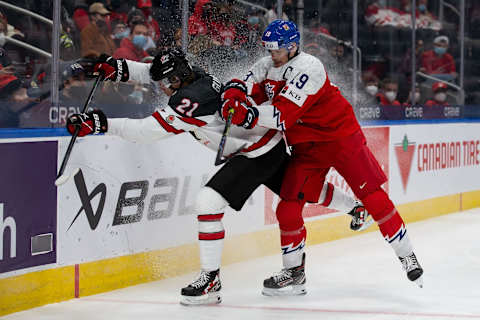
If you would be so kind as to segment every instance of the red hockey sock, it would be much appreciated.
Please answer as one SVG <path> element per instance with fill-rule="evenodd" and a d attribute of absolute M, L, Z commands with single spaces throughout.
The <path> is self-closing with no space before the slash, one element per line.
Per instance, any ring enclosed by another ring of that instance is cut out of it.
<path fill-rule="evenodd" d="M 282 257 L 284 268 L 290 268 L 298 266 L 302 263 L 302 257 L 306 239 L 306 231 L 303 220 L 302 213 L 303 206 L 305 202 L 293 201 L 286 201 L 282 200 L 279 204 L 276 211 L 277 218 L 279 222 L 280 233 L 282 253 Z"/>

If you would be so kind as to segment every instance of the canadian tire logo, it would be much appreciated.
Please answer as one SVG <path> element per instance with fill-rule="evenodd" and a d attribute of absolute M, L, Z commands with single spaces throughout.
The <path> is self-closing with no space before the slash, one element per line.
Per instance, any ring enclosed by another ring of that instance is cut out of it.
<path fill-rule="evenodd" d="M 409 177 L 413 160 L 413 155 L 414 157 L 416 143 L 408 140 L 407 135 L 405 135 L 401 143 L 394 146 L 401 177 L 403 187 L 405 194 L 407 189 Z"/>

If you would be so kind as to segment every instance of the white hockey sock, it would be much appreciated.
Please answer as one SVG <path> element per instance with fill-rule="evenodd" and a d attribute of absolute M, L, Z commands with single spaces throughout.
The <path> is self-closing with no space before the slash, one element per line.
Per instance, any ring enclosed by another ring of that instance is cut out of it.
<path fill-rule="evenodd" d="M 225 233 L 222 221 L 221 220 L 211 221 L 204 221 L 200 220 L 203 216 L 199 216 L 199 241 L 200 257 L 201 269 L 207 271 L 211 271 L 219 269 L 221 264 L 221 258 L 223 247 L 224 237 Z"/>
<path fill-rule="evenodd" d="M 397 256 L 402 258 L 406 256 L 411 254 L 413 251 L 413 247 L 407 233 L 406 227 L 403 224 L 397 232 L 396 232 L 394 236 L 390 237 L 385 237 L 385 240 L 390 243 Z"/>
<path fill-rule="evenodd" d="M 225 232 L 222 220 L 225 208 L 228 204 L 226 200 L 218 193 L 214 190 L 208 187 L 205 187 L 201 189 L 196 198 L 195 205 L 195 212 L 197 212 L 200 261 L 202 270 L 211 271 L 219 269 L 221 264 L 221 258 L 223 247 Z"/>
<path fill-rule="evenodd" d="M 341 212 L 349 212 L 356 204 L 355 199 L 343 192 L 339 189 L 334 187 L 332 183 L 325 182 L 322 189 L 319 199 L 319 204 L 326 207 L 337 210 Z"/>

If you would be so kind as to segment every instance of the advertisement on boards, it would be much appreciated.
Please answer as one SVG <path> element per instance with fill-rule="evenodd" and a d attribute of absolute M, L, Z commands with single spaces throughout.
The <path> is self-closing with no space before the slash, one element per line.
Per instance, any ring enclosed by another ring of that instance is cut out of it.
<path fill-rule="evenodd" d="M 56 188 L 54 183 L 57 169 L 57 141 L 44 142 L 0 143 L 0 175 L 2 179 L 0 186 L 0 273 L 19 270 L 30 267 L 39 266 L 56 262 L 56 229 L 57 225 Z"/>
<path fill-rule="evenodd" d="M 196 242 L 198 238 L 197 219 L 193 209 L 194 200 L 199 190 L 219 167 L 214 167 L 215 153 L 200 144 L 190 134 L 181 134 L 150 144 L 139 144 L 125 141 L 117 137 L 107 136 L 90 137 L 78 140 L 66 171 L 76 172 L 66 184 L 59 189 L 59 264 L 69 264 L 102 259 L 123 255 L 172 247 Z M 256 192 L 239 214 L 228 207 L 224 219 L 226 237 L 234 234 L 254 231 L 263 225 L 263 200 L 260 193 Z M 60 142 L 60 155 L 68 144 L 66 140 Z"/>
<path fill-rule="evenodd" d="M 475 123 L 457 124 L 419 125 L 395 126 L 391 127 L 391 176 L 396 183 L 391 185 L 391 191 L 392 199 L 399 203 L 404 203 L 465 192 L 479 190 L 480 172 L 480 136 L 479 125 Z"/>

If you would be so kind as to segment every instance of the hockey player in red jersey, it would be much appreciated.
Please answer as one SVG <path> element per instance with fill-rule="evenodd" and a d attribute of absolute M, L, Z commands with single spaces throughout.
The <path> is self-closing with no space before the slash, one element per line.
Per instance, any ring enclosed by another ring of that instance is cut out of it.
<path fill-rule="evenodd" d="M 242 80 L 236 79 L 227 82 L 226 89 L 222 95 L 222 114 L 225 118 L 233 107 L 234 111 L 232 123 L 253 129 L 258 127 L 273 128 L 285 132 L 287 143 L 293 147 L 292 157 L 285 174 L 280 193 L 281 200 L 276 211 L 281 233 L 282 252 L 294 252 L 303 245 L 307 233 L 303 225 L 302 209 L 306 202 L 317 202 L 319 195 L 318 185 L 322 185 L 330 168 L 334 167 L 345 179 L 354 193 L 362 202 L 369 213 L 377 223 L 384 238 L 391 246 L 403 265 L 409 279 L 422 286 L 422 277 L 423 271 L 415 256 L 404 222 L 387 194 L 381 187 L 388 180 L 366 144 L 366 140 L 350 104 L 342 95 L 337 87 L 330 82 L 324 66 L 319 59 L 299 50 L 300 35 L 294 22 L 275 20 L 267 27 L 262 37 L 263 44 L 270 54 L 256 62 Z M 299 249 L 297 255 L 291 254 L 288 259 L 284 259 L 284 270 L 281 274 L 265 280 L 264 291 L 268 294 L 274 294 L 305 280 L 304 274 L 296 273 L 297 268 L 304 266 L 304 254 Z"/>
<path fill-rule="evenodd" d="M 216 151 L 225 125 L 219 114 L 220 98 L 223 86 L 216 78 L 195 67 L 191 67 L 182 52 L 177 50 L 167 50 L 156 56 L 152 64 L 147 64 L 109 57 L 105 57 L 94 67 L 98 71 L 104 73 L 107 80 L 122 81 L 134 80 L 149 84 L 150 80 L 159 81 L 160 88 L 170 97 L 167 106 L 159 107 L 151 116 L 144 119 L 131 119 L 125 118 L 109 119 L 99 110 L 74 115 L 68 118 L 67 129 L 72 134 L 78 126 L 82 137 L 88 134 L 104 133 L 119 136 L 130 141 L 149 142 L 187 132 L 204 145 Z M 256 188 L 262 183 L 278 195 L 288 158 L 285 144 L 278 130 L 259 127 L 248 130 L 241 127 L 233 126 L 230 131 L 225 148 L 226 156 L 238 150 L 241 145 L 246 145 L 239 155 L 232 158 L 210 179 L 197 195 L 194 206 L 198 221 L 198 235 L 200 251 L 201 273 L 195 281 L 181 290 L 183 304 L 202 304 L 219 303 L 221 286 L 219 271 L 225 230 L 222 221 L 225 207 L 229 206 L 238 211 Z M 360 204 L 328 183 L 322 182 L 322 186 L 316 186 L 321 194 L 317 203 L 354 215 L 351 225 L 352 230 L 363 229 L 369 226 L 372 221 L 366 220 L 368 215 Z"/>

